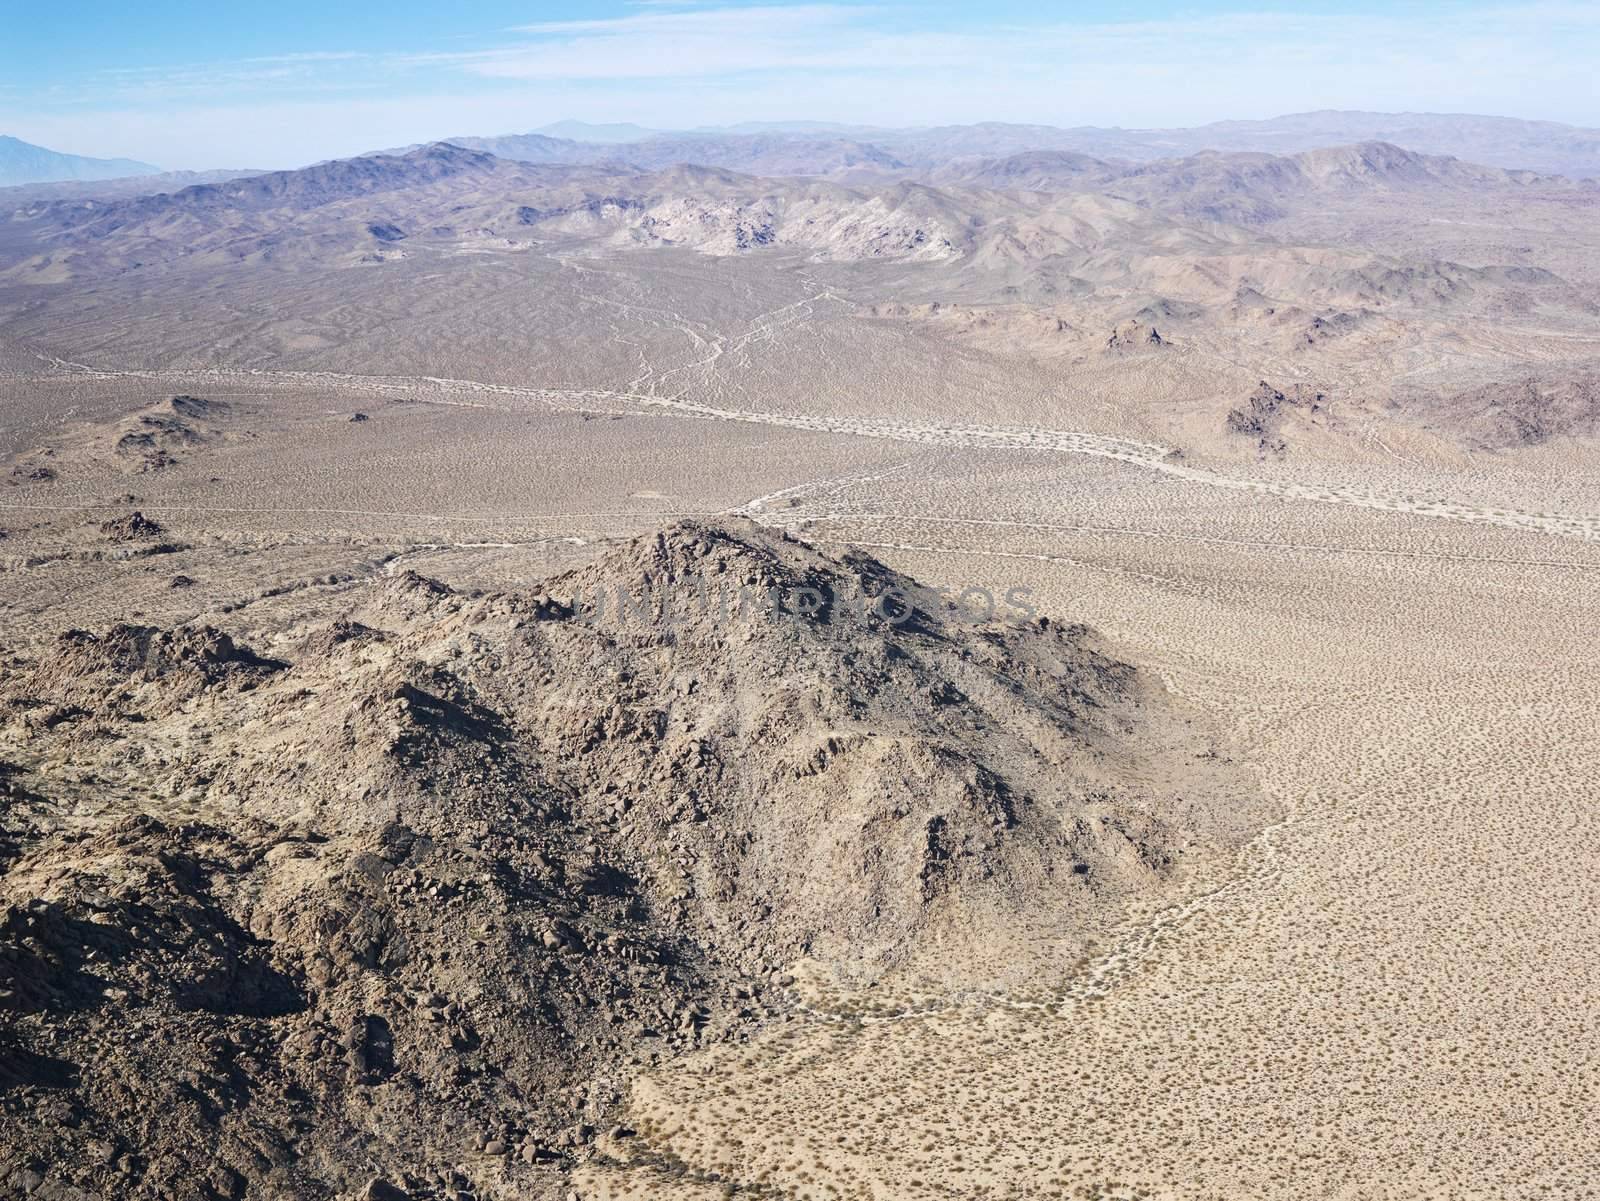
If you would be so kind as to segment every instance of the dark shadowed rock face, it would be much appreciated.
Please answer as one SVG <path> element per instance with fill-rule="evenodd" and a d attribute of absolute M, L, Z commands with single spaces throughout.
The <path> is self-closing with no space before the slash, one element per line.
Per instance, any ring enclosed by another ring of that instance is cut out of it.
<path fill-rule="evenodd" d="M 163 527 L 157 522 L 147 517 L 141 512 L 136 511 L 124 516 L 111 519 L 101 524 L 100 529 L 102 534 L 114 541 L 134 541 L 152 539 L 164 532 Z"/>
<path fill-rule="evenodd" d="M 1283 455 L 1288 450 L 1288 442 L 1284 435 L 1285 424 L 1291 417 L 1303 422 L 1315 422 L 1325 414 L 1327 399 L 1324 393 L 1297 384 L 1285 392 L 1263 380 L 1241 406 L 1230 409 L 1224 419 L 1224 427 L 1229 433 L 1255 440 L 1258 452 L 1264 455 Z"/>
<path fill-rule="evenodd" d="M 749 1030 L 790 1005 L 786 973 L 799 959 L 856 980 L 897 971 L 968 980 L 1022 945 L 1022 929 L 1047 928 L 1070 945 L 1239 843 L 1263 816 L 1238 774 L 1217 761 L 1200 721 L 1080 626 L 977 621 L 864 555 L 836 559 L 748 524 L 679 524 L 526 593 L 466 594 L 410 572 L 387 577 L 346 621 L 301 632 L 268 657 L 211 628 L 76 630 L 0 683 L 0 749 L 10 807 L 0 858 L 0 1008 L 6 1012 L 0 1138 L 7 1164 L 98 1195 L 327 1196 L 393 1188 L 426 1197 L 470 1183 L 549 1195 L 637 1065 Z M 48 815 L 96 798 L 104 816 L 66 829 Z"/>

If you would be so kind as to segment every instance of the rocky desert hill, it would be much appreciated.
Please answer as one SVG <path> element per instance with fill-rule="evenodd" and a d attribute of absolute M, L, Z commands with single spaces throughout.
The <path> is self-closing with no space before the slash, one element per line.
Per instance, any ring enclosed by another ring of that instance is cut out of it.
<path fill-rule="evenodd" d="M 1501 376 L 1436 395 L 1406 398 L 1399 406 L 1412 411 L 1418 421 L 1455 431 L 1475 446 L 1497 450 L 1540 445 L 1554 439 L 1566 437 L 1591 438 L 1600 432 L 1600 370 L 1592 363 L 1577 363 L 1559 367 L 1544 367 Z"/>
<path fill-rule="evenodd" d="M 793 1009 L 795 965 L 859 982 L 889 975 L 968 981 L 1048 970 L 1028 954 L 1027 929 L 1041 923 L 1086 945 L 1132 902 L 1162 898 L 1227 856 L 1268 818 L 1248 779 L 1223 756 L 1206 721 L 1085 628 L 970 612 L 858 553 L 839 560 L 748 523 L 679 523 L 526 592 L 465 592 L 405 571 L 375 582 L 342 620 L 279 632 L 264 644 L 205 625 L 68 630 L 47 647 L 11 649 L 1 690 L 0 1005 L 5 1012 L 0 1122 L 6 1189 L 39 1197 L 554 1197 L 599 1128 L 626 1139 L 606 1117 L 632 1073 L 695 1043 L 737 1039 Z"/>
<path fill-rule="evenodd" d="M 894 183 L 875 190 L 850 189 L 820 181 L 768 180 L 685 163 L 652 173 L 613 163 L 594 167 L 529 164 L 440 142 L 396 155 L 373 155 L 132 199 L 37 202 L 20 210 L 14 233 L 38 237 L 36 251 L 10 272 L 18 282 L 43 282 L 115 268 L 266 262 L 372 263 L 443 248 L 512 251 L 533 249 L 551 238 L 597 244 L 604 249 L 684 246 L 719 256 L 788 245 L 829 259 L 939 259 L 957 257 L 967 249 L 966 214 L 942 194 L 914 183 Z"/>

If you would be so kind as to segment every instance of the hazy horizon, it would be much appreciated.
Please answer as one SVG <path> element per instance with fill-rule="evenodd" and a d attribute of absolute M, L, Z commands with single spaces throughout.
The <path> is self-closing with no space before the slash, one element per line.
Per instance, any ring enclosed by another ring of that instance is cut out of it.
<path fill-rule="evenodd" d="M 1013 122 L 979 118 L 971 121 L 901 125 L 816 121 L 800 118 L 694 126 L 650 125 L 632 121 L 590 122 L 575 118 L 559 118 L 533 128 L 458 131 L 390 146 L 374 145 L 327 157 L 264 166 L 242 154 L 237 161 L 187 164 L 178 168 L 165 163 L 149 163 L 164 172 L 200 172 L 224 170 L 296 170 L 324 162 L 395 150 L 401 145 L 418 146 L 450 141 L 522 137 L 531 134 L 598 145 L 623 144 L 655 136 L 667 137 L 777 135 L 800 135 L 813 131 L 819 136 L 869 141 L 874 136 L 939 129 L 995 127 L 1096 130 L 1134 134 L 1211 128 L 1215 126 L 1268 124 L 1306 117 L 1335 114 L 1352 117 L 1439 118 L 1478 121 L 1528 121 L 1498 113 L 1403 112 L 1351 109 L 1323 109 L 1276 113 L 1260 117 L 1226 117 L 1192 126 L 1091 125 L 1065 126 L 1042 122 Z M 58 154 L 108 162 L 148 161 L 131 154 L 88 154 L 72 146 L 42 145 L 21 137 L 19 141 Z M 1563 122 L 1539 122 L 1577 131 L 1586 128 Z M 1348 142 L 1385 140 L 1351 136 Z M 18 137 L 7 130 L 0 130 L 0 138 Z"/>
<path fill-rule="evenodd" d="M 1175 128 L 1331 109 L 1503 116 L 1584 126 L 1600 124 L 1590 67 L 1600 49 L 1600 10 L 1568 3 L 1474 4 L 1443 23 L 1423 7 L 1343 3 L 1254 9 L 1231 3 L 1154 4 L 1133 21 L 1047 19 L 1011 3 L 977 14 L 955 5 L 604 3 L 528 6 L 494 3 L 439 14 L 401 2 L 384 26 L 298 1 L 264 13 L 213 14 L 186 3 L 153 14 L 96 3 L 89 13 L 36 11 L 11 31 L 1 55 L 0 130 L 25 141 L 81 156 L 142 159 L 170 170 L 242 166 L 278 168 L 454 136 L 522 133 L 565 120 L 677 129 L 802 120 L 891 127 L 1004 122 L 1072 127 Z"/>

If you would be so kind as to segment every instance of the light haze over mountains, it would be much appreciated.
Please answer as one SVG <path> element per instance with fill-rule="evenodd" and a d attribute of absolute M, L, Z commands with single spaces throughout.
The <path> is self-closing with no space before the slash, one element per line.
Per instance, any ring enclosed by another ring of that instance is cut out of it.
<path fill-rule="evenodd" d="M 686 130 L 655 129 L 631 123 L 592 124 L 571 119 L 549 123 L 525 134 L 451 137 L 452 143 L 523 161 L 581 163 L 613 161 L 650 169 L 683 162 L 765 174 L 832 174 L 848 169 L 930 169 L 952 161 L 1039 151 L 1062 151 L 1139 161 L 1187 155 L 1206 150 L 1263 152 L 1281 155 L 1359 142 L 1382 141 L 1422 154 L 1451 156 L 1490 166 L 1583 178 L 1600 177 L 1600 131 L 1553 122 L 1464 114 L 1388 113 L 1324 110 L 1261 120 L 1224 121 L 1190 128 L 1136 129 L 988 123 L 902 128 L 810 122 L 754 122 Z M 82 158 L 0 136 L 0 186 L 71 180 L 100 180 L 158 174 L 161 168 L 131 160 Z"/>
<path fill-rule="evenodd" d="M 109 159 L 94 158 L 59 152 L 0 134 L 0 185 L 14 185 L 38 182 L 69 180 L 101 180 L 157 173 L 160 169 L 147 163 L 125 158 Z"/>

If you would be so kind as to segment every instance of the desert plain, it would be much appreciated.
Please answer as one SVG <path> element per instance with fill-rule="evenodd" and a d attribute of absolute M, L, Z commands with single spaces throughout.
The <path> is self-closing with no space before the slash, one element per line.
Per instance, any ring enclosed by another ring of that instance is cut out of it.
<path fill-rule="evenodd" d="M 917 180 L 775 181 L 709 169 L 538 168 L 447 145 L 357 163 L 380 184 L 288 178 L 211 225 L 221 200 L 27 202 L 0 235 L 0 768 L 7 980 L 0 1128 L 11 1188 L 37 1196 L 761 1198 L 1582 1198 L 1600 1194 L 1599 1020 L 1600 478 L 1595 475 L 1600 243 L 1593 186 L 1369 147 L 1105 170 L 1066 160 L 950 167 Z M 946 590 L 906 627 L 835 612 L 615 626 L 560 607 L 576 587 L 683 579 L 688 561 L 769 583 L 878 577 Z M 254 989 L 251 1004 L 203 1003 L 139 975 L 158 869 L 181 859 L 226 970 L 199 989 Z M 384 928 L 345 955 L 322 951 L 368 920 Z M 169 1106 L 187 1152 L 139 1110 Z M 984 606 L 1014 595 L 1027 620 Z"/>

